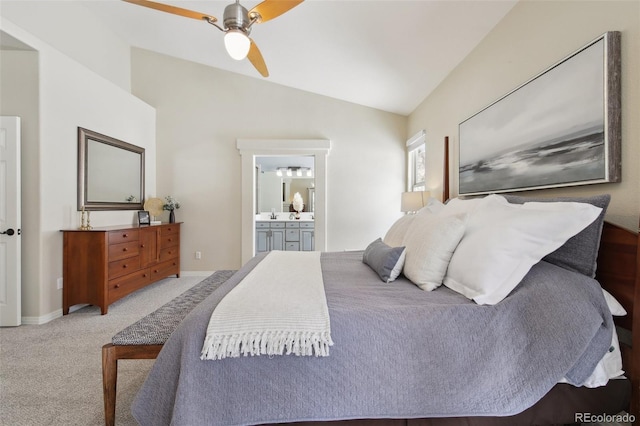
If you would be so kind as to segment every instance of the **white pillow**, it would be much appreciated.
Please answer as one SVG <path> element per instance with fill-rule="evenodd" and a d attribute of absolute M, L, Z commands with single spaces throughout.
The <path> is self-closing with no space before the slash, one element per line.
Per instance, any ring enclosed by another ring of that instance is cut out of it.
<path fill-rule="evenodd" d="M 448 201 L 437 213 L 441 215 L 451 215 L 460 214 L 464 213 L 471 214 L 475 211 L 480 204 L 484 198 L 477 198 L 467 199 L 453 198 Z"/>
<path fill-rule="evenodd" d="M 403 245 L 403 240 L 406 233 L 414 219 L 416 215 L 410 214 L 402 217 L 395 222 L 390 228 L 385 235 L 383 239 L 384 243 L 391 247 L 399 247 Z"/>
<path fill-rule="evenodd" d="M 424 211 L 427 210 L 432 213 L 439 213 L 445 206 L 445 204 L 444 204 L 438 200 L 432 197 L 428 197 L 427 204 L 421 209 L 417 212 L 419 213 Z"/>
<path fill-rule="evenodd" d="M 602 289 L 603 294 L 608 307 L 610 311 L 613 316 L 623 316 L 627 315 L 627 312 L 624 308 L 614 296 L 604 289 Z"/>
<path fill-rule="evenodd" d="M 406 277 L 423 290 L 429 291 L 433 290 L 441 285 L 447 269 L 451 256 L 463 235 L 465 229 L 466 215 L 459 215 L 444 217 L 434 214 L 428 211 L 422 211 L 416 215 L 409 228 L 402 243 L 406 248 L 405 262 L 403 268 L 403 272 Z"/>
<path fill-rule="evenodd" d="M 569 202 L 509 204 L 504 197 L 497 195 L 490 195 L 481 200 L 469 218 L 466 232 L 451 259 L 447 275 L 443 281 L 446 286 L 481 304 L 496 304 L 507 296 L 525 276 L 533 265 L 565 243 L 570 238 L 585 228 L 599 216 L 601 209 L 590 204 Z"/>

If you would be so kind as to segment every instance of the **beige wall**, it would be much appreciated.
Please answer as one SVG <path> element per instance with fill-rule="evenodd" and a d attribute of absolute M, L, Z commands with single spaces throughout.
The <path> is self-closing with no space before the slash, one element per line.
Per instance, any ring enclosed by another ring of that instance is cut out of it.
<path fill-rule="evenodd" d="M 8 75 L 11 90 L 2 91 L 2 114 L 21 116 L 24 132 L 22 168 L 26 184 L 23 188 L 24 201 L 22 210 L 23 246 L 23 264 L 22 307 L 23 323 L 42 323 L 62 314 L 62 291 L 56 288 L 56 279 L 62 276 L 62 229 L 79 227 L 79 214 L 77 210 L 77 127 L 84 127 L 144 147 L 146 151 L 146 165 L 145 182 L 148 191 L 155 193 L 156 162 L 155 155 L 155 110 L 123 89 L 58 51 L 29 32 L 2 17 L 1 29 L 34 49 L 29 59 L 22 58 L 19 52 L 3 52 L 0 64 L 3 77 Z M 92 212 L 92 225 L 98 226 L 135 223 L 135 211 Z M 29 104 L 24 105 L 23 92 L 29 95 Z"/>
<path fill-rule="evenodd" d="M 277 85 L 265 80 L 250 78 L 135 48 L 132 54 L 132 92 L 157 109 L 157 144 L 158 196 L 174 195 L 183 205 L 177 212 L 177 220 L 184 221 L 181 269 L 188 271 L 238 268 L 241 264 L 241 157 L 236 147 L 236 139 L 330 139 L 332 148 L 328 156 L 327 249 L 363 248 L 376 238 L 381 236 L 399 215 L 400 195 L 404 187 L 404 149 L 406 117 L 396 115 Z M 194 260 L 194 251 L 202 251 L 202 260 Z"/>
<path fill-rule="evenodd" d="M 640 206 L 640 1 L 529 1 L 520 1 L 474 50 L 409 117 L 408 134 L 413 134 L 422 128 L 427 130 L 428 181 L 435 187 L 440 187 L 442 172 L 442 140 L 447 134 L 452 141 L 451 181 L 453 193 L 457 193 L 458 124 L 465 119 L 607 31 L 621 31 L 622 38 L 622 182 L 529 192 L 529 195 L 551 196 L 556 195 L 584 195 L 609 193 L 613 196 L 606 219 L 633 229 L 637 229 Z"/>
<path fill-rule="evenodd" d="M 130 91 L 130 47 L 124 40 L 117 36 L 97 17 L 79 1 L 4 0 L 0 1 L 0 15 L 47 43 L 51 47 L 81 63 L 95 73 L 109 80 L 125 90 Z"/>
<path fill-rule="evenodd" d="M 40 204 L 39 189 L 40 165 L 39 140 L 39 92 L 38 51 L 8 51 L 0 50 L 0 93 L 2 97 L 0 104 L 0 115 L 21 117 L 21 211 L 22 215 L 20 226 L 23 232 L 21 238 L 23 295 L 22 296 L 22 312 L 38 312 L 40 299 L 39 276 L 39 269 L 32 266 L 39 264 L 41 260 L 39 231 L 40 227 L 39 218 Z"/>

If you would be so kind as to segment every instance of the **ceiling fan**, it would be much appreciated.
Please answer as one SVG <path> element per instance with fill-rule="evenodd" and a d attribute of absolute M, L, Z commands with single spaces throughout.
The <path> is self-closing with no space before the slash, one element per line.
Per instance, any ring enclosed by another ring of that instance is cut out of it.
<path fill-rule="evenodd" d="M 147 0 L 122 0 L 126 2 L 189 18 L 205 21 L 225 33 L 224 40 L 226 50 L 233 59 L 240 60 L 247 58 L 262 76 L 268 77 L 269 73 L 261 53 L 254 41 L 249 37 L 253 24 L 266 22 L 279 16 L 301 3 L 304 0 L 265 0 L 250 10 L 246 10 L 238 1 L 225 7 L 222 27 L 217 24 L 218 19 L 213 16 L 174 6 Z"/>

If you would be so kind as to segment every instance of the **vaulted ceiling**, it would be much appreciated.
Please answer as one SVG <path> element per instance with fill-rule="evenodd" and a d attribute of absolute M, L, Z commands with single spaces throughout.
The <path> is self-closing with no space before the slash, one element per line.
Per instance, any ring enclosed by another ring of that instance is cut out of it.
<path fill-rule="evenodd" d="M 307 0 L 286 13 L 265 23 L 253 26 L 251 37 L 261 50 L 270 74 L 267 81 L 403 115 L 409 115 L 430 92 L 434 89 L 513 7 L 517 0 L 386 0 Z M 223 34 L 208 23 L 166 13 L 117 0 L 74 0 L 87 8 L 130 45 L 191 61 L 261 79 L 260 75 L 248 60 L 237 61 L 230 58 L 224 49 Z M 232 0 L 171 1 L 165 3 L 215 16 L 221 21 L 224 9 Z M 248 10 L 260 1 L 246 0 L 241 2 Z"/>

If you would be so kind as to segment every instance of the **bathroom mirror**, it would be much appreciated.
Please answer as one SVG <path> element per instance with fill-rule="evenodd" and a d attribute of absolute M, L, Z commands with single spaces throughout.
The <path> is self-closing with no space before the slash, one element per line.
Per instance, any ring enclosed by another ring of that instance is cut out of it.
<path fill-rule="evenodd" d="M 256 209 L 255 213 L 276 212 L 289 212 L 293 196 L 297 191 L 303 197 L 304 212 L 314 212 L 315 206 L 314 156 L 261 156 L 256 158 Z"/>
<path fill-rule="evenodd" d="M 101 210 L 143 210 L 144 193 L 145 149 L 117 139 L 86 129 L 78 127 L 78 210 L 96 211 Z"/>

